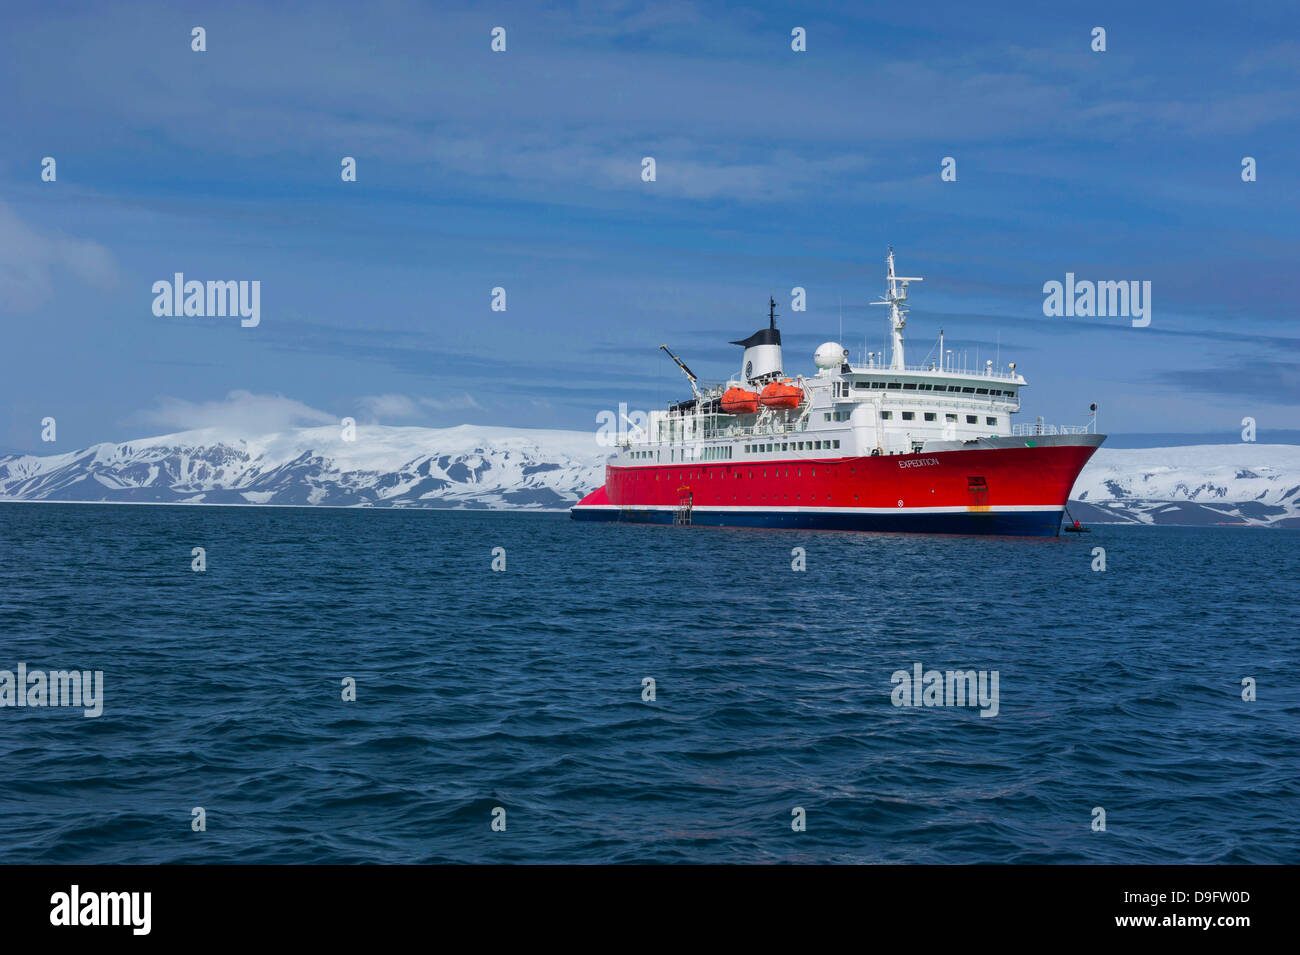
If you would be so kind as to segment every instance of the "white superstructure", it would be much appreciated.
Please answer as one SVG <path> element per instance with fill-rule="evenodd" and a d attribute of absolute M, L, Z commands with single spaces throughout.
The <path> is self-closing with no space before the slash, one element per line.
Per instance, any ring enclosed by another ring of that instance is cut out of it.
<path fill-rule="evenodd" d="M 649 414 L 649 427 L 628 437 L 611 463 L 666 462 L 839 456 L 892 455 L 961 447 L 980 440 L 1018 435 L 1085 433 L 1088 427 L 1018 426 L 1011 419 L 1020 409 L 1020 393 L 1026 382 L 1013 363 L 999 369 L 991 359 L 976 369 L 956 368 L 939 335 L 938 359 L 917 367 L 905 363 L 904 338 L 908 286 L 921 278 L 896 276 L 892 248 L 887 257 L 887 291 L 878 304 L 888 306 L 893 349 L 888 361 L 872 352 L 856 364 L 849 363 L 849 352 L 836 342 L 823 343 L 813 358 L 818 371 L 811 377 L 784 377 L 779 333 L 772 301 L 769 327 L 735 343 L 744 347 L 739 374 L 724 384 L 700 385 L 685 367 L 697 397 Z M 757 407 L 753 413 L 726 413 L 723 395 L 758 394 L 782 383 L 800 390 L 797 407 Z"/>

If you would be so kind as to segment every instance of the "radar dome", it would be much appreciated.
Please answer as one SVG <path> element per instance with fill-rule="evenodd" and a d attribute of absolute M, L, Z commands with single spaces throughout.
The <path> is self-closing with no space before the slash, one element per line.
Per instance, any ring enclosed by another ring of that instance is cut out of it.
<path fill-rule="evenodd" d="M 848 359 L 849 352 L 836 342 L 825 342 L 817 348 L 814 355 L 814 363 L 818 368 L 827 369 L 837 368 Z"/>

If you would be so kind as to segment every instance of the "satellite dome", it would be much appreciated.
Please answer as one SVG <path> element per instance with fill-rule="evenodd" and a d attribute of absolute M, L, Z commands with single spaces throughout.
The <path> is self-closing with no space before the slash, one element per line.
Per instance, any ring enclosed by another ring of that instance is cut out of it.
<path fill-rule="evenodd" d="M 827 369 L 837 368 L 848 359 L 849 352 L 836 342 L 825 342 L 817 348 L 814 355 L 814 363 L 818 368 Z"/>

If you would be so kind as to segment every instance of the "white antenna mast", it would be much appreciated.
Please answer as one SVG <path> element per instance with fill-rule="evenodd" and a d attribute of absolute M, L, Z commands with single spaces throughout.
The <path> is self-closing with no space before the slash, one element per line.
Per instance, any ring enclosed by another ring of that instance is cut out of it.
<path fill-rule="evenodd" d="M 890 306 L 890 327 L 893 338 L 893 345 L 890 366 L 891 370 L 904 370 L 904 341 L 903 330 L 905 326 L 907 290 L 910 282 L 923 280 L 918 277 L 901 277 L 895 275 L 894 254 L 891 245 L 887 258 L 887 271 L 888 289 L 886 294 L 880 301 L 869 304 Z"/>

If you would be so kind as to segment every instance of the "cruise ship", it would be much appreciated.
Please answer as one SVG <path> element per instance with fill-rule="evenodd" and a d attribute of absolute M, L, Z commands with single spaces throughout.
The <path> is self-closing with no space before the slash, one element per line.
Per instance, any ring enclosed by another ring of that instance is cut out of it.
<path fill-rule="evenodd" d="M 1057 536 L 1075 478 L 1106 437 L 1096 432 L 1096 404 L 1091 405 L 1091 425 L 1013 424 L 1026 382 L 1012 361 L 1003 370 L 990 360 L 972 369 L 957 367 L 939 335 L 936 358 L 918 367 L 905 364 L 904 342 L 909 284 L 922 279 L 895 275 L 893 248 L 888 252 L 886 293 L 877 304 L 887 306 L 892 345 L 888 359 L 870 352 L 851 364 L 849 351 L 834 341 L 816 348 L 812 377 L 786 374 L 774 300 L 769 300 L 769 326 L 733 343 L 742 349 L 738 376 L 724 383 L 705 386 L 667 346 L 660 346 L 687 376 L 693 396 L 647 415 L 645 425 L 623 429 L 606 466 L 605 483 L 571 508 L 572 519 L 692 525 L 1031 536 Z"/>

